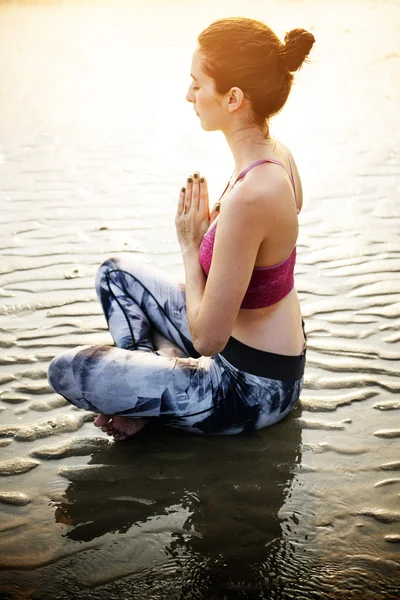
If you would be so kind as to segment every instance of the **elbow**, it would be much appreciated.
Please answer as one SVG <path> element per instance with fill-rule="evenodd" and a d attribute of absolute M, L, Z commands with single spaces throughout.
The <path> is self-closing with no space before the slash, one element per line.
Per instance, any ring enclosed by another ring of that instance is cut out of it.
<path fill-rule="evenodd" d="M 228 340 L 216 340 L 196 338 L 193 342 L 193 344 L 198 353 L 204 356 L 214 356 L 219 353 L 224 349 L 226 345 Z"/>

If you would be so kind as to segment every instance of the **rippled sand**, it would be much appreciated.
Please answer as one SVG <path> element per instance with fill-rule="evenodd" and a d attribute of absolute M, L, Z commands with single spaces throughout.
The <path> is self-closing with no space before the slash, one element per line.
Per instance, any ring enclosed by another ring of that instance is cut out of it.
<path fill-rule="evenodd" d="M 396 600 L 400 595 L 399 545 L 400 541 L 400 381 L 399 377 L 400 305 L 400 111 L 399 3 L 394 1 L 298 2 L 96 2 L 1 2 L 0 7 L 0 206 L 0 453 L 0 597 L 6 599 L 229 599 L 240 598 Z M 280 34 L 293 27 L 308 27 L 318 39 L 310 63 L 301 71 L 287 107 L 273 124 L 273 134 L 291 147 L 303 177 L 304 195 L 296 281 L 309 338 L 308 367 L 300 407 L 281 424 L 253 435 L 227 439 L 202 439 L 155 427 L 146 429 L 133 440 L 115 444 L 91 425 L 93 416 L 74 409 L 48 387 L 45 370 L 54 354 L 79 344 L 112 343 L 92 286 L 96 269 L 105 257 L 122 252 L 139 252 L 145 260 L 182 277 L 181 261 L 173 224 L 177 191 L 190 171 L 198 169 L 208 177 L 213 198 L 221 192 L 231 171 L 231 160 L 219 134 L 205 134 L 184 99 L 196 34 L 214 18 L 236 14 L 264 19 Z"/>

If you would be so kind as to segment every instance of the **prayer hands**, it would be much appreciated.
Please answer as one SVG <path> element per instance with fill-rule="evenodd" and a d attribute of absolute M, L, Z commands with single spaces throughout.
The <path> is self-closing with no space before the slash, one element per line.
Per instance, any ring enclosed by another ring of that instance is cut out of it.
<path fill-rule="evenodd" d="M 182 250 L 191 247 L 199 248 L 204 235 L 209 228 L 210 218 L 207 183 L 205 178 L 200 176 L 200 172 L 194 172 L 194 175 L 188 178 L 185 186 L 180 191 L 175 222 L 178 240 Z"/>

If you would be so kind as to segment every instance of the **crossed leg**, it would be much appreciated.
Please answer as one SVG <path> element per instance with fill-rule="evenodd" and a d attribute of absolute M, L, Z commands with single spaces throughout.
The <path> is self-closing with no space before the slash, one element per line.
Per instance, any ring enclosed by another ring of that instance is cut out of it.
<path fill-rule="evenodd" d="M 123 257 L 107 259 L 99 269 L 96 279 L 96 292 L 101 302 L 110 331 L 116 345 L 128 349 L 144 348 L 156 351 L 162 356 L 171 357 L 179 357 L 196 356 L 190 337 L 186 314 L 185 292 L 183 287 L 167 280 L 156 270 L 132 258 Z M 147 424 L 149 420 L 101 414 L 94 420 L 94 425 L 115 438 L 121 440 L 140 431 Z"/>
<path fill-rule="evenodd" d="M 121 416 L 115 416 L 103 414 L 99 414 L 95 419 L 93 423 L 105 433 L 116 440 L 121 441 L 139 432 L 149 423 L 149 419 L 137 419 Z M 160 355 L 168 357 L 179 357 L 183 358 L 187 356 L 180 348 L 165 337 L 156 330 L 153 330 L 153 341 L 155 348 Z"/>

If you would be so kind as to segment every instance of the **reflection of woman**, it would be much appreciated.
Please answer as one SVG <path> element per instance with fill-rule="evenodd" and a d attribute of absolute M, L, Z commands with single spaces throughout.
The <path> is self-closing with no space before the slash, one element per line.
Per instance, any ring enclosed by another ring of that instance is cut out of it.
<path fill-rule="evenodd" d="M 72 469 L 70 474 L 71 480 L 62 499 L 56 502 L 55 520 L 68 526 L 63 533 L 70 541 L 83 542 L 96 541 L 96 545 L 79 554 L 80 570 L 87 586 L 88 564 L 92 570 L 96 556 L 110 558 L 109 570 L 95 569 L 92 576 L 96 585 L 113 575 L 112 592 L 118 598 L 118 576 L 124 576 L 123 585 L 130 583 L 127 574 L 132 574 L 138 599 L 159 596 L 153 592 L 163 581 L 163 598 L 176 597 L 177 588 L 182 598 L 260 597 L 259 593 L 274 587 L 269 580 L 287 577 L 296 582 L 297 562 L 289 560 L 291 549 L 286 533 L 287 525 L 291 528 L 291 536 L 297 537 L 294 511 L 298 506 L 291 496 L 296 484 L 295 467 L 300 461 L 301 429 L 292 416 L 299 416 L 300 404 L 288 418 L 271 429 L 241 438 L 240 445 L 235 438 L 214 439 L 212 445 L 204 437 L 171 434 L 167 429 L 156 428 L 157 435 L 150 431 L 136 439 L 128 450 L 121 444 L 94 453 L 89 462 L 90 467 L 77 473 Z M 221 592 L 225 587 L 243 590 L 236 596 Z M 142 571 L 144 546 L 148 565 Z M 151 587 L 143 592 L 142 583 Z M 117 534 L 111 537 L 104 535 L 111 532 Z M 107 598 L 108 587 L 102 591 Z M 161 551 L 165 543 L 165 556 Z"/>
<path fill-rule="evenodd" d="M 110 434 L 121 439 L 143 427 L 147 417 L 161 417 L 170 425 L 198 433 L 232 434 L 259 429 L 282 419 L 297 401 L 301 390 L 305 359 L 305 338 L 298 299 L 293 280 L 298 230 L 297 215 L 302 205 L 301 183 L 295 164 L 288 150 L 269 135 L 269 118 L 284 106 L 290 91 L 294 72 L 300 67 L 314 43 L 313 35 L 300 29 L 288 32 L 283 45 L 267 26 L 251 19 L 235 18 L 218 20 L 200 34 L 192 63 L 192 82 L 187 94 L 205 131 L 223 131 L 234 158 L 234 172 L 220 199 L 209 215 L 207 182 L 197 171 L 190 177 L 180 193 L 176 218 L 176 226 L 186 274 L 186 286 L 177 285 L 146 265 L 125 257 L 108 259 L 101 267 L 97 276 L 96 287 L 116 347 L 79 347 L 56 357 L 49 366 L 49 380 L 54 389 L 79 407 L 101 413 L 94 423 Z M 154 331 L 168 340 L 167 357 L 158 351 Z"/>

